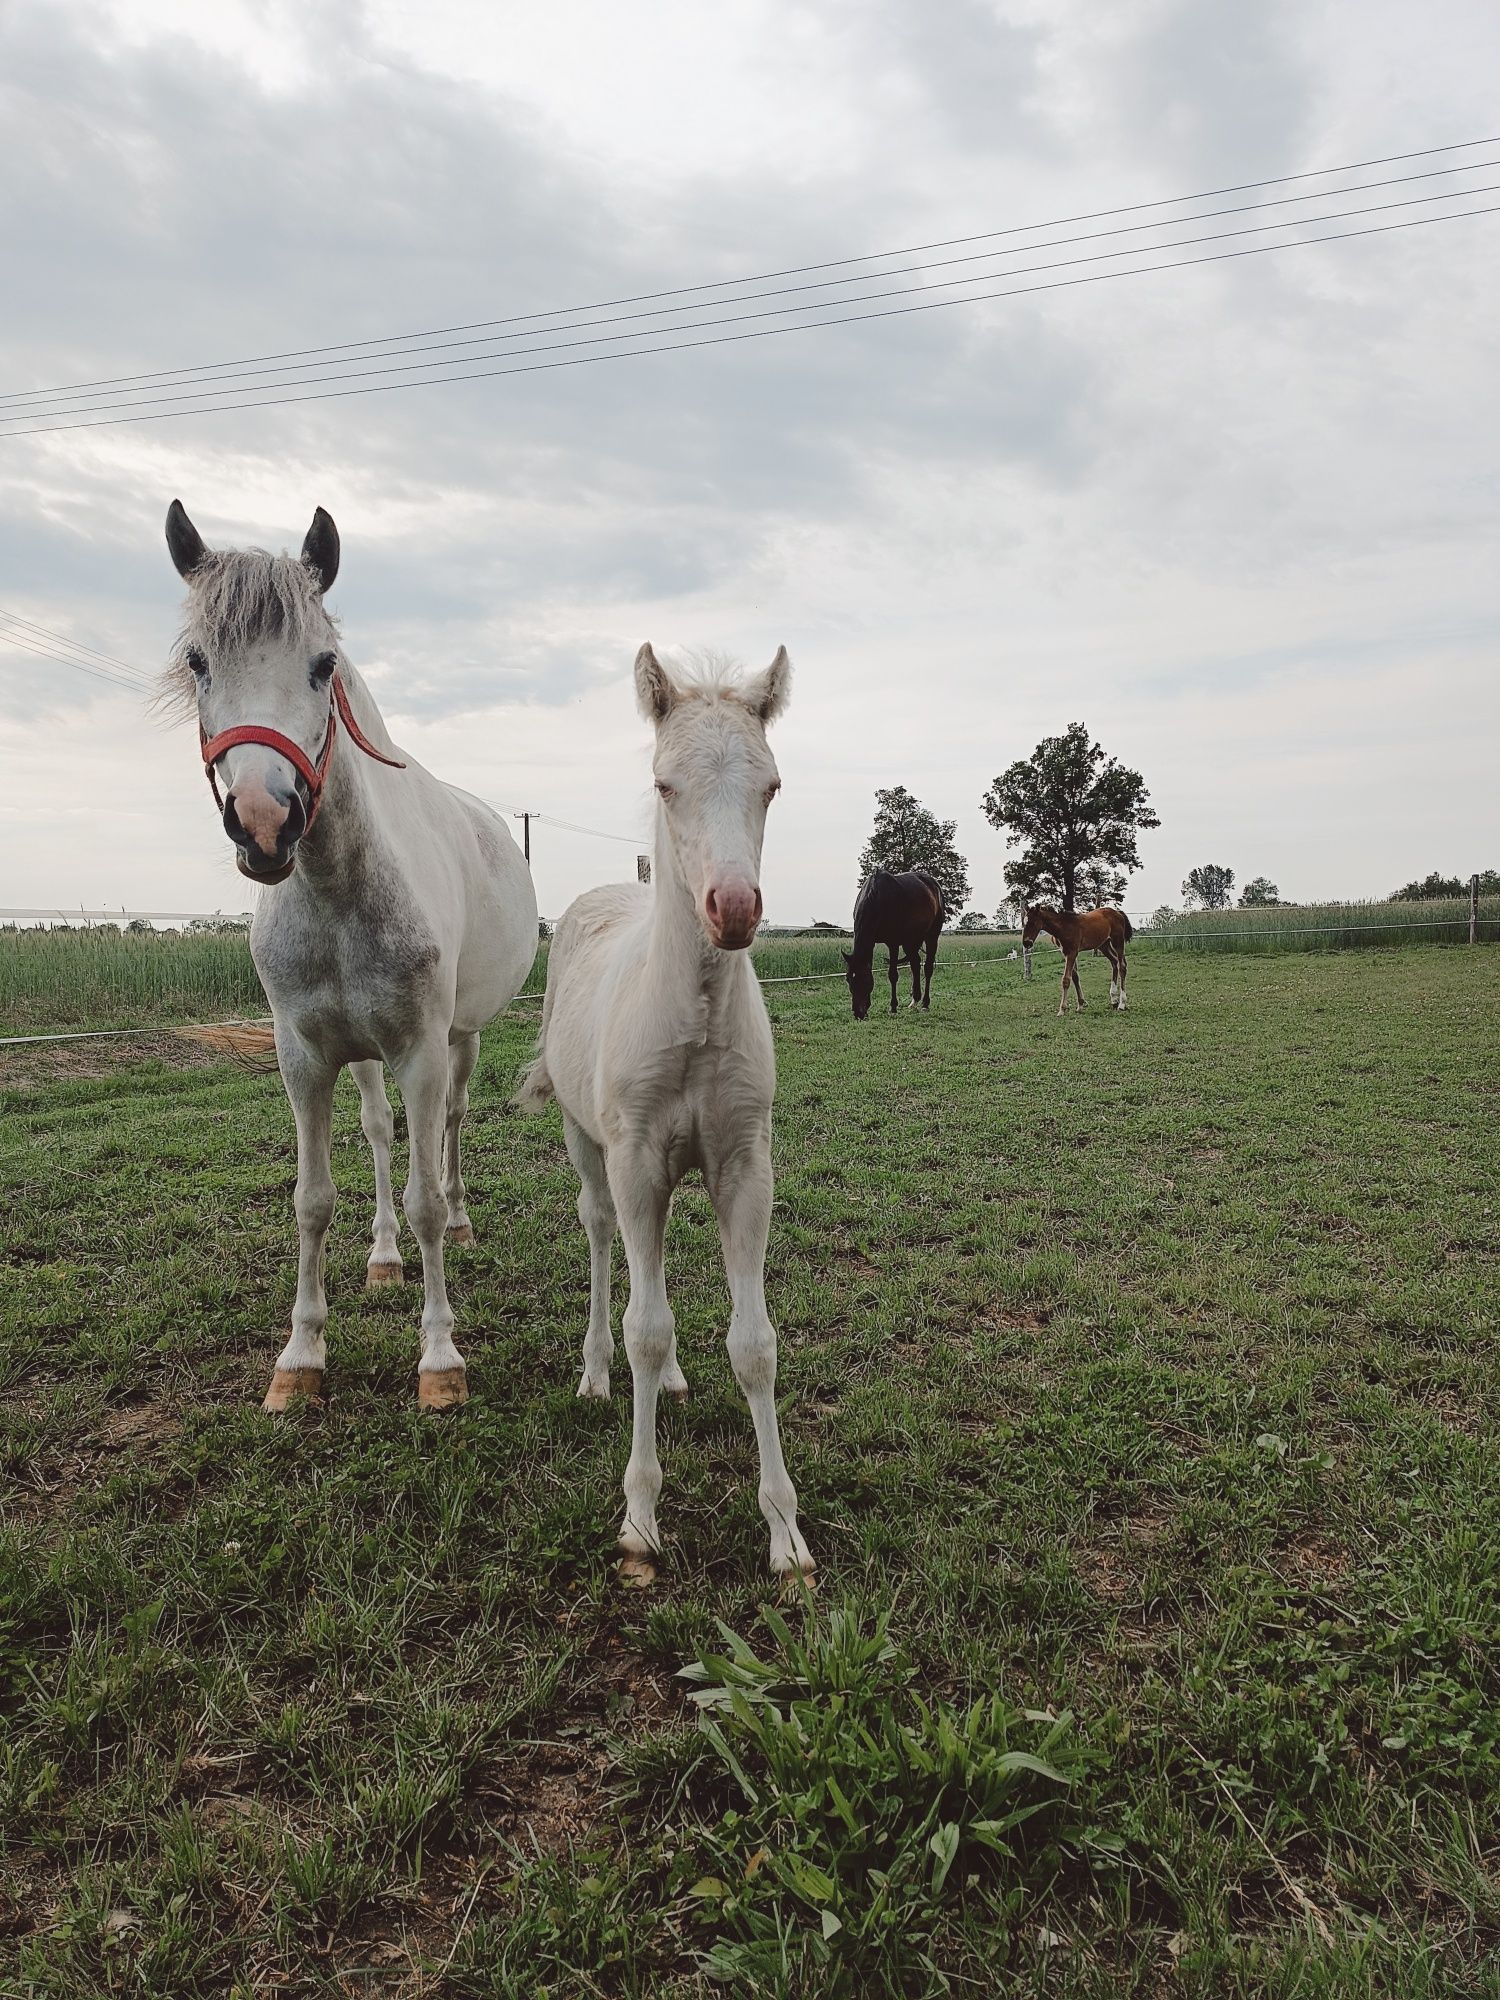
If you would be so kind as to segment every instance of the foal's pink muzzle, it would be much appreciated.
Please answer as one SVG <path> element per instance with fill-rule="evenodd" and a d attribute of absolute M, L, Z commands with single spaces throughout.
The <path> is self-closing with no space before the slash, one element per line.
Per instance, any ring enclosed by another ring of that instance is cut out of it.
<path fill-rule="evenodd" d="M 739 950 L 747 948 L 752 943 L 763 912 L 762 894 L 757 886 L 744 881 L 709 885 L 703 900 L 704 921 L 712 942 L 720 950 Z"/>

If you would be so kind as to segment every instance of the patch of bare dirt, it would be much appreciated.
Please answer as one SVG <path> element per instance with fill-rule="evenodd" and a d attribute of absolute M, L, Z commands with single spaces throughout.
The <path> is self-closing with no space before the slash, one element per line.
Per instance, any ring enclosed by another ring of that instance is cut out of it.
<path fill-rule="evenodd" d="M 1136 1601 L 1140 1595 L 1144 1556 L 1170 1533 L 1175 1518 L 1170 1508 L 1156 1504 L 1109 1522 L 1099 1540 L 1075 1549 L 1073 1561 L 1089 1591 L 1102 1601 L 1117 1604 Z"/>

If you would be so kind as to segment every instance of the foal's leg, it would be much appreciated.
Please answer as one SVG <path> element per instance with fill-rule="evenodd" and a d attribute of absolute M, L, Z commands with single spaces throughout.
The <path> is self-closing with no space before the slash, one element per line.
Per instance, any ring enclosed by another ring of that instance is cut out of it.
<path fill-rule="evenodd" d="M 609 1399 L 613 1340 L 610 1319 L 610 1273 L 616 1213 L 610 1192 L 604 1153 L 594 1140 L 564 1112 L 563 1117 L 566 1148 L 581 1182 L 577 1210 L 590 1244 L 590 1310 L 583 1351 L 583 1371 L 576 1393 L 581 1397 Z"/>
<path fill-rule="evenodd" d="M 1126 1007 L 1126 983 L 1127 961 L 1125 949 L 1122 943 L 1118 948 L 1118 962 L 1119 988 L 1118 1007 L 1122 1012 Z"/>
<path fill-rule="evenodd" d="M 890 1012 L 894 1015 L 898 1010 L 898 991 L 900 966 L 899 949 L 895 944 L 888 946 L 888 970 L 891 993 Z"/>
<path fill-rule="evenodd" d="M 1105 945 L 1104 950 L 1110 969 L 1110 1008 L 1115 1008 L 1118 1003 L 1118 984 L 1119 972 L 1115 946 L 1112 942 Z"/>
<path fill-rule="evenodd" d="M 660 1551 L 656 1505 L 663 1479 L 655 1439 L 658 1395 L 675 1349 L 675 1323 L 664 1285 L 663 1245 L 670 1197 L 664 1162 L 650 1147 L 613 1144 L 607 1155 L 608 1178 L 629 1267 L 630 1295 L 623 1321 L 625 1342 L 633 1379 L 632 1448 L 624 1479 L 625 1514 L 618 1540 L 628 1557 L 644 1558 Z"/>
<path fill-rule="evenodd" d="M 332 1102 L 338 1067 L 312 1055 L 291 1033 L 277 1035 L 278 1062 L 296 1123 L 298 1164 L 295 1198 L 299 1243 L 298 1277 L 290 1338 L 277 1359 L 263 1407 L 272 1412 L 285 1411 L 298 1394 L 315 1396 L 321 1388 L 326 1358 L 324 1331 L 328 1314 L 323 1280 L 326 1237 L 335 1207 L 335 1189 L 331 1171 Z"/>
<path fill-rule="evenodd" d="M 450 1045 L 449 1055 L 449 1082 L 444 1142 L 444 1188 L 447 1205 L 447 1233 L 449 1241 L 456 1245 L 466 1245 L 474 1242 L 474 1233 L 466 1206 L 466 1191 L 461 1172 L 460 1149 L 461 1128 L 469 1107 L 468 1083 L 478 1059 L 480 1036 L 476 1033 Z"/>
<path fill-rule="evenodd" d="M 1075 953 L 1069 961 L 1068 967 L 1077 997 L 1079 1011 L 1083 1011 L 1085 1003 L 1077 970 L 1077 962 L 1078 954 Z"/>
<path fill-rule="evenodd" d="M 1073 961 L 1065 954 L 1061 985 L 1061 996 L 1058 1010 L 1059 1016 L 1066 1013 L 1068 1004 L 1070 975 L 1073 969 Z"/>
<path fill-rule="evenodd" d="M 442 1156 L 450 1080 L 449 1049 L 445 1039 L 429 1038 L 409 1051 L 399 1066 L 398 1078 L 405 1105 L 409 1145 L 409 1177 L 403 1193 L 403 1210 L 421 1248 L 424 1284 L 421 1358 L 419 1364 L 419 1399 L 424 1408 L 443 1409 L 465 1402 L 467 1395 L 464 1360 L 453 1341 L 454 1316 L 447 1296 L 444 1265 L 444 1243 L 449 1204 L 443 1187 Z"/>
<path fill-rule="evenodd" d="M 760 1459 L 759 1503 L 771 1530 L 770 1562 L 773 1573 L 811 1572 L 815 1565 L 798 1526 L 796 1495 L 784 1461 L 775 1402 L 776 1334 L 767 1310 L 764 1292 L 764 1265 L 773 1198 L 773 1179 L 768 1136 L 762 1146 L 735 1155 L 711 1188 L 720 1226 L 733 1309 L 727 1346 L 735 1376 L 747 1398 L 756 1432 Z"/>
<path fill-rule="evenodd" d="M 378 1059 L 352 1063 L 350 1067 L 360 1094 L 362 1127 L 373 1156 L 376 1194 L 372 1249 L 367 1265 L 367 1290 L 401 1282 L 404 1275 L 398 1240 L 398 1218 L 394 1200 L 391 1162 L 395 1120 L 387 1094 L 383 1064 Z"/>

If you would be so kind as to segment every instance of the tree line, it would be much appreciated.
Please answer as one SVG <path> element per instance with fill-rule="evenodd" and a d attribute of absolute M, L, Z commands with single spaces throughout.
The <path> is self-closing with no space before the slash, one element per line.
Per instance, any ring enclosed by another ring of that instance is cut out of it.
<path fill-rule="evenodd" d="M 979 803 L 990 824 L 1006 836 L 1005 897 L 991 918 L 967 906 L 971 891 L 969 867 L 956 845 L 956 819 L 940 819 L 903 785 L 877 789 L 874 824 L 857 862 L 861 882 L 878 867 L 897 873 L 922 867 L 938 882 L 953 927 L 967 932 L 1014 927 L 1025 904 L 1050 903 L 1067 911 L 1123 901 L 1129 874 L 1139 868 L 1138 836 L 1160 825 L 1142 776 L 1105 751 L 1082 723 L 1072 723 L 1061 735 L 1044 738 L 1029 757 L 1017 760 L 991 782 Z M 1234 904 L 1235 871 L 1219 863 L 1205 863 L 1190 870 L 1181 887 L 1185 909 L 1223 910 Z M 1453 898 L 1468 894 L 1468 880 L 1433 873 L 1391 893 L 1390 901 Z M 1272 878 L 1258 874 L 1245 883 L 1238 897 L 1239 908 L 1289 907 Z M 1481 893 L 1500 893 L 1500 872 L 1486 869 L 1480 876 Z M 1178 913 L 1166 905 L 1156 916 L 1165 922 Z"/>

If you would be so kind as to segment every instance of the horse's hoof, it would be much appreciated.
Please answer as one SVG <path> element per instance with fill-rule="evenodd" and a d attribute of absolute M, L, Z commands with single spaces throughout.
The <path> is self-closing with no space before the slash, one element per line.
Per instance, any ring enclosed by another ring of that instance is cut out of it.
<path fill-rule="evenodd" d="M 419 1372 L 419 1403 L 421 1407 L 433 1411 L 444 1411 L 463 1405 L 467 1400 L 466 1370 L 462 1367 Z"/>
<path fill-rule="evenodd" d="M 465 1223 L 448 1229 L 446 1233 L 447 1242 L 454 1246 L 468 1246 L 473 1244 L 475 1240 L 474 1231 L 471 1224 Z"/>
<path fill-rule="evenodd" d="M 323 1372 L 314 1368 L 283 1369 L 278 1367 L 274 1370 L 272 1380 L 262 1404 L 263 1411 L 274 1413 L 285 1413 L 299 1398 L 315 1404 L 321 1400 Z"/>
<path fill-rule="evenodd" d="M 649 1589 L 657 1580 L 657 1570 L 655 1564 L 647 1557 L 627 1552 L 622 1556 L 618 1566 L 618 1572 L 621 1582 L 628 1587 L 638 1589 Z"/>
<path fill-rule="evenodd" d="M 585 1372 L 580 1380 L 576 1393 L 579 1398 L 601 1400 L 606 1401 L 610 1400 L 610 1391 L 608 1377 L 597 1378 Z"/>
<path fill-rule="evenodd" d="M 366 1291 L 372 1291 L 404 1282 L 404 1266 L 399 1258 L 395 1260 L 368 1263 Z"/>
<path fill-rule="evenodd" d="M 679 1386 L 667 1386 L 665 1393 L 678 1402 L 686 1402 L 690 1396 L 690 1387 L 685 1381 Z"/>

